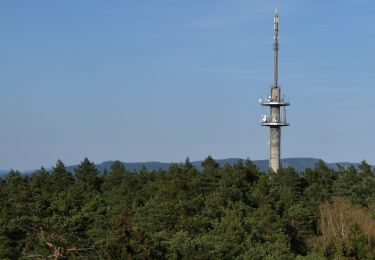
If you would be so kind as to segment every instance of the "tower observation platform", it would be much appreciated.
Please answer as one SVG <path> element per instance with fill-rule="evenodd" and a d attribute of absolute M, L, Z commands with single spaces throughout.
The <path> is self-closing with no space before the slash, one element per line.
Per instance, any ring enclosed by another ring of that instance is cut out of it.
<path fill-rule="evenodd" d="M 270 107 L 270 115 L 262 115 L 261 120 L 261 126 L 266 126 L 270 128 L 270 154 L 269 165 L 272 170 L 276 172 L 280 169 L 281 133 L 281 127 L 288 126 L 286 115 L 286 107 L 291 104 L 281 97 L 281 89 L 278 82 L 278 62 L 279 40 L 279 17 L 277 7 L 276 9 L 274 19 L 274 82 L 271 88 L 271 94 L 265 99 L 260 99 L 259 101 L 262 106 Z"/>
<path fill-rule="evenodd" d="M 268 99 L 260 99 L 260 103 L 262 106 L 266 106 L 271 107 L 271 116 L 269 116 L 263 115 L 261 119 L 261 125 L 264 126 L 281 126 L 279 127 L 285 126 L 289 126 L 289 123 L 287 123 L 286 116 L 286 112 L 285 107 L 290 105 L 291 104 L 283 99 L 275 100 L 274 100 L 270 97 L 266 98 Z M 276 108 L 276 113 L 272 113 L 272 108 Z M 283 110 L 280 110 L 282 106 Z"/>

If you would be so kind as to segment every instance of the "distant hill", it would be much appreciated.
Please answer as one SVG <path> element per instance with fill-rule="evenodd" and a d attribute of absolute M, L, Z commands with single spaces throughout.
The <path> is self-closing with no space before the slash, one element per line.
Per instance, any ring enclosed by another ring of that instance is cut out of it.
<path fill-rule="evenodd" d="M 302 171 L 308 168 L 314 168 L 319 159 L 313 158 L 287 158 L 281 160 L 283 167 L 292 167 L 298 171 Z M 137 171 L 141 170 L 143 166 L 150 171 L 165 170 L 169 169 L 172 164 L 173 163 L 152 162 L 133 162 L 131 163 L 123 162 L 124 166 L 131 171 Z M 268 171 L 269 165 L 267 160 L 254 160 L 255 165 L 262 171 Z M 230 158 L 226 159 L 221 159 L 215 160 L 222 166 L 226 164 L 232 165 L 236 163 L 241 158 Z M 97 169 L 102 173 L 105 169 L 109 170 L 111 166 L 114 161 L 107 161 L 100 164 L 96 164 Z M 341 162 L 339 163 L 326 163 L 329 168 L 336 169 L 338 164 L 346 168 L 349 165 L 353 165 L 357 166 L 360 164 L 356 163 Z M 202 170 L 202 161 L 193 161 L 192 163 L 198 170 Z M 67 168 L 71 173 L 79 165 L 73 165 L 71 166 L 67 166 Z M 5 170 L 0 170 L 0 176 L 4 175 L 9 172 Z M 32 170 L 28 171 L 23 171 L 22 174 L 30 174 L 34 171 Z"/>
<path fill-rule="evenodd" d="M 320 159 L 312 158 L 287 158 L 281 160 L 283 167 L 293 167 L 298 171 L 302 171 L 308 168 L 314 168 L 316 164 Z M 169 169 L 172 163 L 151 162 L 137 162 L 129 163 L 123 162 L 124 166 L 129 170 L 134 171 L 139 171 L 143 166 L 150 171 L 165 170 Z M 269 167 L 269 163 L 268 160 L 254 160 L 255 165 L 262 171 L 268 171 Z M 229 158 L 227 159 L 221 159 L 215 160 L 222 166 L 226 164 L 232 165 L 240 160 L 244 160 L 246 159 L 234 158 Z M 96 165 L 99 171 L 103 171 L 105 169 L 109 169 L 114 161 L 108 161 Z M 329 168 L 336 169 L 338 164 L 344 167 L 352 164 L 357 166 L 359 163 L 351 163 L 344 162 L 340 163 L 326 163 Z M 191 165 L 195 166 L 198 170 L 202 170 L 202 161 L 193 161 Z M 77 165 L 67 167 L 70 171 L 74 171 L 74 169 L 79 165 Z M 183 163 L 182 161 L 178 163 Z"/>

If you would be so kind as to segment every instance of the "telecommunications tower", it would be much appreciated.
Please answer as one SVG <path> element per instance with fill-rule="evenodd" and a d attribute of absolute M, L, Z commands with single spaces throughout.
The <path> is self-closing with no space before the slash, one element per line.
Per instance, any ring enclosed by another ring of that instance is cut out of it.
<path fill-rule="evenodd" d="M 286 111 L 285 107 L 290 105 L 281 96 L 281 91 L 278 80 L 278 62 L 279 40 L 279 20 L 278 9 L 276 8 L 274 19 L 274 81 L 271 87 L 271 92 L 268 98 L 260 100 L 261 105 L 264 106 L 270 107 L 270 112 L 269 116 L 263 115 L 261 119 L 261 125 L 266 126 L 270 128 L 270 152 L 269 165 L 271 169 L 275 172 L 279 171 L 280 165 L 281 135 L 281 127 L 289 125 L 286 120 Z"/>

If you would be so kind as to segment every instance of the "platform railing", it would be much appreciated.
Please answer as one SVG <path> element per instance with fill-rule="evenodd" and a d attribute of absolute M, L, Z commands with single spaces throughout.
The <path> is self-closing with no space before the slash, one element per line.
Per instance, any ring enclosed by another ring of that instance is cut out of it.
<path fill-rule="evenodd" d="M 264 98 L 263 100 L 262 98 L 260 103 L 264 104 L 272 102 L 285 103 L 289 103 L 286 99 L 282 98 L 279 100 L 275 100 L 271 98 Z"/>
<path fill-rule="evenodd" d="M 280 118 L 280 120 L 275 119 L 273 120 L 270 118 L 266 117 L 262 117 L 261 122 L 261 124 L 268 124 L 272 123 L 279 124 L 289 124 L 286 122 L 286 118 Z"/>

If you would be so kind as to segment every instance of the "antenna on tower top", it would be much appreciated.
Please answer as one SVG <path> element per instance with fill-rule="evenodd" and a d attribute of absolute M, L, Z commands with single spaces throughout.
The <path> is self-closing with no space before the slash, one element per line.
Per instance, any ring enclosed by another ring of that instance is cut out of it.
<path fill-rule="evenodd" d="M 279 42 L 279 20 L 278 9 L 276 6 L 275 10 L 274 23 L 274 83 L 273 87 L 278 87 L 278 60 Z"/>
<path fill-rule="evenodd" d="M 278 13 L 279 0 L 275 0 L 275 13 Z"/>

